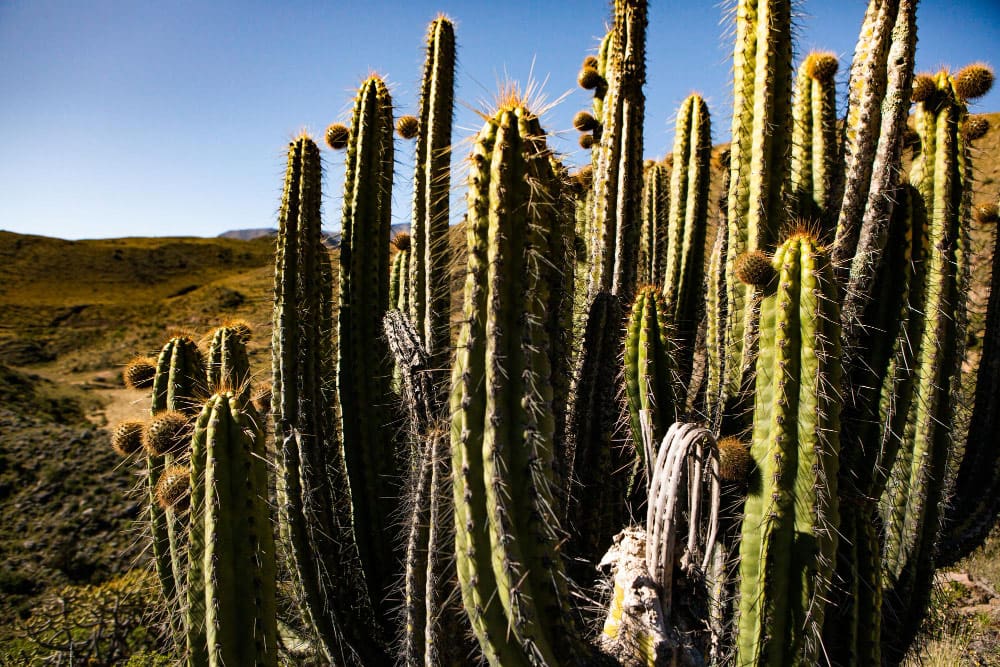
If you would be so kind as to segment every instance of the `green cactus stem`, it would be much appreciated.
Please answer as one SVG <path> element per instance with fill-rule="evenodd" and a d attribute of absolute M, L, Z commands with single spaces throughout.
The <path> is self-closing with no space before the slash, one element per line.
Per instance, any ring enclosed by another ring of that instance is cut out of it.
<path fill-rule="evenodd" d="M 798 232 L 776 250 L 773 265 L 779 275 L 775 291 L 763 297 L 760 308 L 760 346 L 757 360 L 756 393 L 751 453 L 756 465 L 750 481 L 740 545 L 740 578 L 736 665 L 812 665 L 821 662 L 820 636 L 837 540 L 838 512 L 837 491 L 841 365 L 839 350 L 840 332 L 836 293 L 829 258 L 812 236 Z"/>
<path fill-rule="evenodd" d="M 208 386 L 214 388 L 224 388 L 238 393 L 242 404 L 249 404 L 253 389 L 249 361 L 246 346 L 251 336 L 250 326 L 243 322 L 234 322 L 218 328 L 212 333 L 207 362 L 207 370 Z"/>
<path fill-rule="evenodd" d="M 288 163 L 280 212 L 276 255 L 272 355 L 272 414 L 280 472 L 277 489 L 282 540 L 287 546 L 292 574 L 305 618 L 310 624 L 325 658 L 331 662 L 381 664 L 387 657 L 379 637 L 353 533 L 350 489 L 342 450 L 338 442 L 334 409 L 336 379 L 332 349 L 332 271 L 328 254 L 322 242 L 320 225 L 321 173 L 319 150 L 311 139 L 302 135 L 289 145 Z"/>
<path fill-rule="evenodd" d="M 654 163 L 645 170 L 644 177 L 642 223 L 639 242 L 638 277 L 638 285 L 661 284 L 665 267 L 670 194 L 669 185 L 669 170 L 663 163 Z"/>
<path fill-rule="evenodd" d="M 411 297 L 409 276 L 412 253 L 411 249 L 412 245 L 410 235 L 401 232 L 393 238 L 392 243 L 397 250 L 392 262 L 391 269 L 389 302 L 390 308 L 399 310 L 404 313 L 409 314 Z"/>
<path fill-rule="evenodd" d="M 384 616 L 389 612 L 385 598 L 397 574 L 398 560 L 391 556 L 400 472 L 395 449 L 395 430 L 391 424 L 391 363 L 381 324 L 389 303 L 389 252 L 393 166 L 393 132 L 392 101 L 384 81 L 373 76 L 364 81 L 355 99 L 351 138 L 347 151 L 342 220 L 343 236 L 340 249 L 340 303 L 338 325 L 337 381 L 341 438 L 350 484 L 354 525 L 362 528 L 354 532 L 372 601 Z M 418 256 L 417 241 L 412 252 Z"/>
<path fill-rule="evenodd" d="M 450 251 L 448 242 L 452 121 L 454 110 L 454 76 L 456 57 L 454 26 L 443 14 L 430 23 L 427 35 L 427 53 L 421 86 L 419 132 L 416 145 L 412 226 L 412 258 L 409 269 L 411 296 L 409 313 L 431 359 L 431 369 L 445 369 L 450 348 Z"/>
<path fill-rule="evenodd" d="M 199 492 L 192 494 L 192 515 L 189 557 L 191 583 L 188 590 L 191 612 L 204 610 L 204 630 L 191 622 L 189 665 L 277 665 L 276 590 L 275 550 L 267 498 L 267 472 L 263 433 L 232 393 L 214 395 L 206 404 L 196 424 L 193 442 L 190 485 Z M 202 592 L 201 608 L 193 598 Z"/>
<path fill-rule="evenodd" d="M 609 291 L 630 301 L 636 286 L 636 259 L 642 211 L 641 197 L 645 67 L 647 4 L 645 0 L 615 0 L 613 22 L 605 59 L 607 91 L 602 100 L 600 141 L 596 153 L 594 188 L 594 207 L 592 220 L 594 239 L 589 290 L 592 299 L 599 291 Z"/>
<path fill-rule="evenodd" d="M 737 397 L 744 382 L 744 375 L 752 370 L 753 353 L 750 335 L 754 313 L 749 287 L 735 279 L 732 272 L 736 257 L 749 250 L 761 249 L 768 252 L 787 218 L 782 193 L 788 190 L 791 123 L 792 36 L 790 0 L 739 0 L 736 10 L 736 39 L 734 53 L 734 105 L 728 198 L 728 229 L 726 275 L 728 327 L 725 378 L 722 389 L 726 398 Z"/>
<path fill-rule="evenodd" d="M 556 491 L 553 451 L 555 419 L 551 409 L 552 387 L 546 307 L 550 298 L 549 257 L 554 230 L 562 226 L 557 205 L 558 187 L 540 124 L 514 93 L 503 96 L 501 107 L 479 134 L 473 151 L 467 230 L 469 257 L 466 277 L 464 314 L 452 376 L 451 437 L 453 460 L 457 567 L 465 608 L 485 657 L 494 665 L 553 664 L 581 661 L 585 655 L 567 591 L 559 546 L 563 538 L 553 510 Z"/>
<path fill-rule="evenodd" d="M 799 68 L 796 80 L 793 108 L 791 171 L 791 183 L 793 204 L 797 218 L 819 224 L 822 237 L 832 237 L 835 223 L 833 201 L 834 180 L 839 166 L 835 76 L 839 65 L 836 54 L 813 52 L 805 58 Z"/>
<path fill-rule="evenodd" d="M 705 258 L 704 254 L 707 225 L 711 151 L 711 128 L 708 106 L 699 95 L 691 95 L 683 103 L 678 113 L 674 143 L 666 258 L 663 285 L 664 300 L 676 347 L 677 391 L 682 410 L 685 391 L 691 376 L 695 352 L 695 341 L 704 307 L 703 287 Z"/>

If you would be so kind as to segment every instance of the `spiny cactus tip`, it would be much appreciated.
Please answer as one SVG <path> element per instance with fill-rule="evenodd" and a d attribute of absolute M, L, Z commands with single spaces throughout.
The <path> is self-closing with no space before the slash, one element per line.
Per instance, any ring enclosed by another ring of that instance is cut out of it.
<path fill-rule="evenodd" d="M 975 206 L 973 210 L 973 214 L 976 221 L 981 224 L 997 224 L 1000 220 L 1000 209 L 996 203 L 982 203 Z"/>
<path fill-rule="evenodd" d="M 954 85 L 956 94 L 963 100 L 972 100 L 984 96 L 991 88 L 994 81 L 994 73 L 991 67 L 984 63 L 973 63 L 960 70 L 954 77 Z"/>
<path fill-rule="evenodd" d="M 964 127 L 964 135 L 966 140 L 970 141 L 974 141 L 981 138 L 986 135 L 990 128 L 990 123 L 987 117 L 983 116 L 970 116 L 967 120 Z"/>
<path fill-rule="evenodd" d="M 249 342 L 252 336 L 252 327 L 249 322 L 243 319 L 234 319 L 226 321 L 222 327 L 228 329 L 233 333 L 237 335 L 244 343 Z"/>
<path fill-rule="evenodd" d="M 124 457 L 130 456 L 142 448 L 143 434 L 145 427 L 144 421 L 129 420 L 120 423 L 114 430 L 111 435 L 111 446 L 115 452 Z"/>
<path fill-rule="evenodd" d="M 396 131 L 400 137 L 407 140 L 415 138 L 419 132 L 419 119 L 412 115 L 404 115 L 397 120 Z"/>
<path fill-rule="evenodd" d="M 594 142 L 594 138 L 592 134 L 587 133 L 583 133 L 579 135 L 579 145 L 585 150 L 589 150 L 593 148 Z"/>
<path fill-rule="evenodd" d="M 405 251 L 410 249 L 412 244 L 412 239 L 409 233 L 405 232 L 398 232 L 390 242 L 400 251 Z"/>
<path fill-rule="evenodd" d="M 169 466 L 162 474 L 156 485 L 155 492 L 156 499 L 161 508 L 166 509 L 170 508 L 177 509 L 182 509 L 187 500 L 188 496 L 190 473 L 187 466 Z"/>
<path fill-rule="evenodd" d="M 573 123 L 574 128 L 581 132 L 590 132 L 596 129 L 599 124 L 592 114 L 591 114 L 586 111 L 580 111 L 574 116 Z"/>
<path fill-rule="evenodd" d="M 327 145 L 334 150 L 341 150 L 347 147 L 350 135 L 350 132 L 347 126 L 341 123 L 333 123 L 327 128 L 325 136 Z"/>
<path fill-rule="evenodd" d="M 719 440 L 717 444 L 719 452 L 720 476 L 724 481 L 737 482 L 745 480 L 752 462 L 749 445 L 733 435 Z"/>
<path fill-rule="evenodd" d="M 268 382 L 258 385 L 252 397 L 251 401 L 254 407 L 260 414 L 270 414 L 272 398 L 272 385 Z"/>
<path fill-rule="evenodd" d="M 147 426 L 143 435 L 143 446 L 150 455 L 159 456 L 170 453 L 177 453 L 185 447 L 188 433 L 188 415 L 175 411 L 169 411 L 157 415 Z"/>
<path fill-rule="evenodd" d="M 804 62 L 805 71 L 809 77 L 817 81 L 824 82 L 830 81 L 837 73 L 839 66 L 839 62 L 837 56 L 831 52 L 815 52 L 809 54 L 806 58 Z"/>
<path fill-rule="evenodd" d="M 600 74 L 595 67 L 584 67 L 581 71 L 578 77 L 578 83 L 580 87 L 586 90 L 593 90 L 598 88 L 603 85 L 606 85 L 605 79 Z"/>
<path fill-rule="evenodd" d="M 128 363 L 123 372 L 123 380 L 126 387 L 130 389 L 147 389 L 152 387 L 156 372 L 156 361 L 149 357 L 141 356 L 137 356 Z"/>
<path fill-rule="evenodd" d="M 926 102 L 933 96 L 937 89 L 937 85 L 933 76 L 926 73 L 920 73 L 914 76 L 911 95 L 911 100 L 916 103 Z"/>
<path fill-rule="evenodd" d="M 740 254 L 737 258 L 734 265 L 734 274 L 736 278 L 745 284 L 761 288 L 768 286 L 775 277 L 776 272 L 768 255 L 759 249 Z"/>
<path fill-rule="evenodd" d="M 589 55 L 584 58 L 582 65 L 582 69 L 591 68 L 596 70 L 599 64 L 598 58 L 592 55 Z"/>

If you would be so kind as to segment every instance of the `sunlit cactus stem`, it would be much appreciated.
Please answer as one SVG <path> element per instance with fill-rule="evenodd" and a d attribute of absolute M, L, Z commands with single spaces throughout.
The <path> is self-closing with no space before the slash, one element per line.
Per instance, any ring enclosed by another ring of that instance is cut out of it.
<path fill-rule="evenodd" d="M 670 193 L 669 188 L 669 171 L 665 164 L 656 162 L 650 165 L 645 169 L 644 177 L 642 222 L 639 242 L 638 281 L 639 285 L 658 284 L 663 283 L 663 275 L 666 263 L 667 237 Z"/>
<path fill-rule="evenodd" d="M 800 66 L 796 80 L 793 108 L 791 171 L 791 187 L 796 217 L 818 226 L 824 236 L 832 240 L 836 213 L 833 200 L 836 175 L 839 164 L 835 77 L 839 63 L 833 53 L 809 53 Z"/>
<path fill-rule="evenodd" d="M 556 424 L 551 408 L 552 383 L 546 308 L 551 296 L 547 259 L 554 228 L 566 224 L 556 203 L 560 190 L 538 120 L 511 94 L 479 134 L 473 151 L 467 229 L 469 256 L 466 278 L 463 318 L 452 376 L 451 439 L 453 458 L 457 569 L 466 611 L 485 657 L 494 665 L 556 664 L 582 661 L 587 654 L 577 629 L 559 550 L 562 539 L 558 518 L 553 512 L 556 490 L 553 446 Z"/>
<path fill-rule="evenodd" d="M 427 53 L 421 86 L 419 130 L 416 145 L 412 228 L 412 257 L 409 270 L 411 294 L 409 313 L 431 359 L 431 369 L 443 369 L 447 362 L 450 343 L 449 323 L 450 313 L 450 250 L 448 241 L 452 120 L 453 116 L 456 49 L 453 23 L 446 17 L 440 16 L 429 25 L 427 37 Z"/>
<path fill-rule="evenodd" d="M 839 345 L 840 333 L 836 288 L 828 256 L 812 237 L 799 232 L 779 247 L 772 262 L 777 275 L 774 287 L 760 305 L 760 345 L 756 365 L 756 394 L 751 451 L 756 466 L 748 489 L 740 548 L 740 575 L 736 665 L 811 665 L 821 663 L 821 633 L 837 541 L 839 518 L 837 492 L 841 366 Z"/>

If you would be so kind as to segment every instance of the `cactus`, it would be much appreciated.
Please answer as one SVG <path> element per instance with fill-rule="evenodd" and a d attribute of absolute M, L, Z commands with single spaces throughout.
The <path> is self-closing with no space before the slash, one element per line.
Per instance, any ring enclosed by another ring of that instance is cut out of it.
<path fill-rule="evenodd" d="M 453 23 L 443 14 L 430 23 L 427 35 L 427 53 L 421 86 L 419 132 L 416 146 L 412 227 L 412 258 L 410 266 L 411 299 L 409 313 L 431 359 L 431 369 L 443 369 L 447 363 L 450 346 L 450 252 L 448 241 L 451 144 L 456 53 Z"/>
<path fill-rule="evenodd" d="M 642 285 L 662 283 L 665 263 L 670 194 L 669 187 L 669 171 L 663 163 L 654 163 L 645 170 L 644 176 L 642 222 L 639 241 L 638 283 Z"/>
<path fill-rule="evenodd" d="M 344 457 L 337 438 L 334 402 L 336 379 L 332 358 L 331 265 L 321 239 L 320 221 L 321 183 L 319 151 L 312 140 L 303 135 L 290 144 L 277 240 L 272 351 L 272 413 L 280 473 L 277 490 L 282 540 L 288 549 L 291 568 L 302 610 L 326 658 L 332 662 L 371 662 L 386 661 L 363 575 L 353 531 L 350 491 Z"/>
<path fill-rule="evenodd" d="M 509 94 L 479 134 L 473 152 L 467 231 L 469 257 L 466 277 L 464 314 L 453 371 L 451 438 L 453 457 L 457 569 L 465 607 L 485 656 L 493 665 L 551 664 L 582 659 L 582 647 L 573 618 L 558 546 L 561 539 L 558 519 L 552 512 L 555 490 L 553 462 L 554 417 L 551 410 L 552 390 L 545 312 L 550 293 L 548 256 L 551 240 L 563 223 L 553 203 L 559 195 L 540 124 L 514 94 Z"/>
<path fill-rule="evenodd" d="M 626 326 L 624 352 L 625 390 L 633 439 L 636 444 L 637 464 L 641 466 L 645 460 L 643 430 L 640 417 L 641 411 L 648 411 L 653 443 L 658 443 L 663 439 L 669 425 L 676 421 L 677 401 L 674 392 L 673 376 L 675 371 L 676 358 L 666 305 L 657 288 L 649 286 L 639 289 Z M 632 475 L 639 473 L 637 468 Z"/>
<path fill-rule="evenodd" d="M 740 580 L 736 663 L 742 665 L 818 664 L 820 660 L 820 635 L 836 545 L 838 517 L 837 486 L 839 439 L 840 330 L 836 291 L 829 258 L 811 235 L 796 233 L 777 250 L 772 264 L 779 275 L 775 290 L 762 298 L 760 309 L 760 346 L 757 360 L 756 395 L 751 452 L 756 465 L 746 503 L 740 550 Z"/>
<path fill-rule="evenodd" d="M 404 313 L 409 313 L 411 297 L 409 275 L 412 254 L 411 250 L 412 244 L 410 235 L 402 232 L 393 237 L 392 244 L 397 250 L 392 262 L 391 269 L 389 302 L 391 309 L 397 309 Z"/>
<path fill-rule="evenodd" d="M 734 52 L 734 105 L 728 198 L 728 228 L 726 274 L 728 331 L 722 390 L 725 400 L 739 396 L 745 375 L 752 370 L 753 350 L 752 341 L 753 315 L 748 287 L 736 280 L 732 272 L 736 257 L 755 249 L 769 250 L 786 218 L 782 193 L 788 191 L 791 118 L 790 106 L 792 69 L 791 4 L 790 0 L 739 0 L 736 11 L 736 42 Z"/>
<path fill-rule="evenodd" d="M 239 401 L 238 396 L 231 392 L 210 397 L 197 421 L 192 442 L 191 465 L 191 518 L 188 557 L 189 665 L 277 665 L 276 591 L 275 586 L 276 569 L 274 545 L 267 494 L 267 469 L 262 431 Z"/>
<path fill-rule="evenodd" d="M 347 388 L 338 392 L 341 438 L 350 484 L 354 526 L 364 526 L 355 535 L 372 602 L 384 613 L 384 598 L 395 576 L 396 562 L 390 557 L 399 473 L 397 467 L 394 435 L 389 412 L 391 368 L 388 351 L 382 332 L 382 320 L 389 303 L 389 250 L 393 169 L 393 126 L 391 97 L 382 79 L 370 76 L 362 85 L 355 100 L 351 140 L 348 148 L 344 188 L 340 258 L 340 304 L 338 324 L 337 386 Z"/>
<path fill-rule="evenodd" d="M 824 237 L 832 237 L 834 224 L 833 190 L 836 171 L 839 165 L 839 153 L 837 143 L 837 122 L 835 77 L 838 67 L 836 54 L 815 52 L 809 54 L 800 65 L 796 81 L 793 109 L 793 122 L 791 168 L 791 189 L 795 213 L 798 218 L 817 222 Z"/>
<path fill-rule="evenodd" d="M 676 360 L 679 408 L 683 411 L 695 353 L 695 340 L 703 309 L 703 294 L 704 252 L 707 224 L 711 145 L 711 127 L 707 104 L 699 95 L 691 95 L 683 103 L 678 113 L 673 152 L 667 250 L 663 286 L 664 299 L 676 346 Z"/>
<path fill-rule="evenodd" d="M 249 325 L 243 322 L 233 322 L 225 326 L 217 328 L 212 334 L 207 361 L 207 374 L 208 386 L 216 389 L 226 387 L 237 393 L 242 405 L 249 405 L 253 391 L 248 354 L 245 346 L 250 341 L 251 331 Z"/>
<path fill-rule="evenodd" d="M 594 205 L 592 224 L 594 238 L 589 293 L 592 299 L 599 291 L 607 291 L 630 300 L 636 287 L 636 257 L 642 210 L 641 194 L 644 103 L 646 22 L 648 17 L 646 0 L 615 0 L 613 26 L 610 34 L 605 63 L 607 87 L 601 106 L 601 125 L 594 180 Z"/>
<path fill-rule="evenodd" d="M 910 177 L 919 194 L 918 228 L 927 230 L 921 234 L 924 270 L 918 296 L 911 303 L 913 315 L 923 314 L 916 336 L 914 397 L 907 414 L 903 440 L 883 500 L 883 521 L 885 528 L 885 549 L 883 567 L 887 588 L 883 621 L 885 628 L 887 660 L 897 662 L 915 634 L 929 598 L 932 581 L 934 550 L 939 528 L 952 435 L 957 361 L 961 356 L 956 313 L 965 301 L 960 292 L 962 280 L 961 236 L 965 181 L 960 159 L 961 147 L 960 126 L 966 112 L 964 102 L 956 96 L 953 79 L 945 71 L 936 76 L 936 90 L 929 99 L 918 104 L 916 120 L 922 148 Z"/>

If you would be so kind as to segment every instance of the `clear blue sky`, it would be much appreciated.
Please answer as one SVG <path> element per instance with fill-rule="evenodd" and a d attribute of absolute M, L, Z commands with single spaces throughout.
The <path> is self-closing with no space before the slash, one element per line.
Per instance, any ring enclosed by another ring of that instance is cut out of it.
<path fill-rule="evenodd" d="M 483 107 L 502 79 L 542 81 L 549 100 L 569 95 L 543 118 L 555 146 L 577 165 L 586 161 L 570 125 L 574 112 L 589 105 L 589 96 L 574 85 L 581 59 L 594 50 L 609 16 L 609 3 L 602 0 L 477 2 L 454 0 L 394 2 L 273 2 L 0 0 L 0 229 L 74 239 L 125 236 L 214 235 L 230 229 L 275 226 L 286 142 L 303 127 L 320 136 L 330 121 L 347 121 L 353 90 L 371 70 L 388 76 L 399 113 L 415 113 L 426 25 L 440 10 L 455 19 L 459 54 L 456 127 L 456 163 L 467 154 L 465 140 L 481 123 L 470 109 Z M 656 2 L 649 3 L 646 157 L 663 156 L 672 142 L 674 110 L 688 93 L 698 91 L 710 101 L 715 142 L 729 140 L 731 28 L 724 5 L 704 0 Z M 985 60 L 1000 66 L 1000 0 L 923 0 L 919 12 L 918 70 Z M 799 2 L 797 57 L 812 49 L 832 50 L 842 57 L 840 80 L 844 82 L 865 7 L 864 0 Z M 409 221 L 412 143 L 398 141 L 394 222 Z M 326 150 L 325 227 L 339 228 L 342 157 Z M 996 89 L 973 110 L 1000 111 L 1000 93 Z"/>

